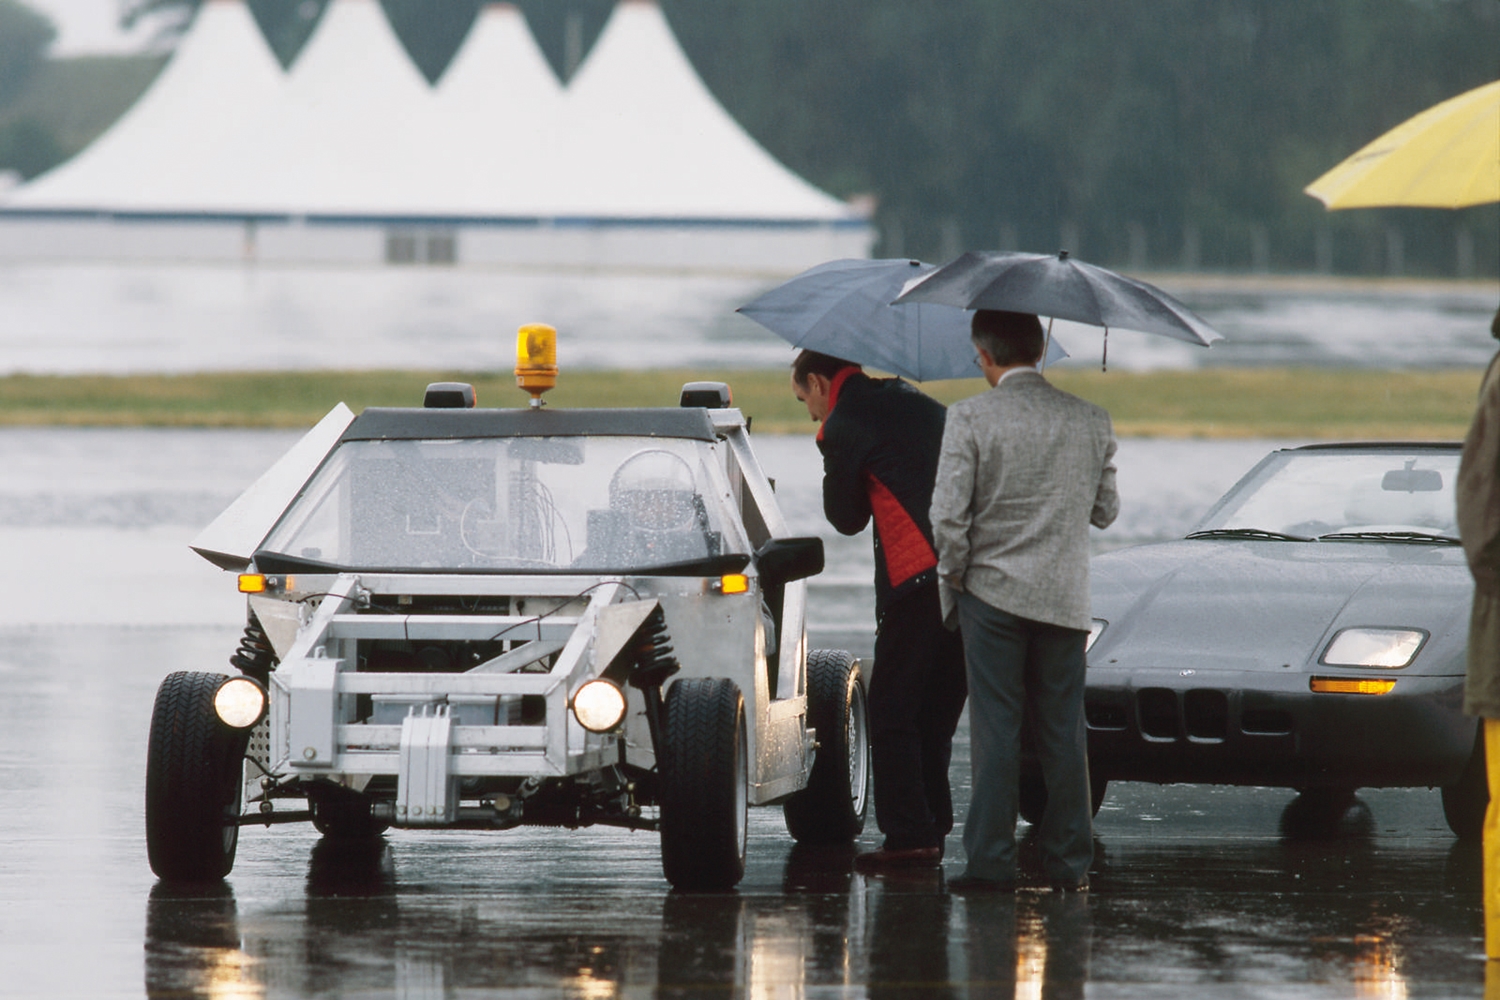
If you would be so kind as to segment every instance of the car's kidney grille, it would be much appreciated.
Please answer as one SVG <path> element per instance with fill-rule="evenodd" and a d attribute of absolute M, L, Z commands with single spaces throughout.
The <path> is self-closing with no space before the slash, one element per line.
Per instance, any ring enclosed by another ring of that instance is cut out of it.
<path fill-rule="evenodd" d="M 1183 700 L 1185 730 L 1190 738 L 1201 741 L 1224 741 L 1228 732 L 1229 706 L 1226 692 L 1204 688 L 1186 691 Z"/>
<path fill-rule="evenodd" d="M 1104 702 L 1099 700 L 1086 701 L 1085 708 L 1086 723 L 1089 729 L 1096 730 L 1125 731 L 1128 727 L 1128 717 L 1125 705 Z"/>
<path fill-rule="evenodd" d="M 1167 688 L 1141 688 L 1135 694 L 1140 733 L 1145 739 L 1159 741 L 1187 739 L 1196 742 L 1222 743 L 1227 740 L 1231 726 L 1230 692 L 1216 689 L 1193 689 L 1182 692 Z M 1280 710 L 1257 708 L 1241 708 L 1238 713 L 1238 731 L 1255 736 L 1284 736 L 1294 731 L 1294 722 L 1290 713 Z M 1090 729 L 1123 728 L 1112 724 L 1119 711 L 1102 704 L 1089 704 L 1087 717 Z"/>
<path fill-rule="evenodd" d="M 1265 709 L 1246 709 L 1241 712 L 1241 730 L 1247 734 L 1264 735 L 1287 735 L 1293 731 L 1293 720 L 1291 715 L 1285 711 Z"/>
<path fill-rule="evenodd" d="M 1176 693 L 1169 689 L 1161 688 L 1141 688 L 1137 694 L 1137 705 L 1142 735 L 1157 739 L 1176 739 L 1180 737 L 1180 731 Z"/>

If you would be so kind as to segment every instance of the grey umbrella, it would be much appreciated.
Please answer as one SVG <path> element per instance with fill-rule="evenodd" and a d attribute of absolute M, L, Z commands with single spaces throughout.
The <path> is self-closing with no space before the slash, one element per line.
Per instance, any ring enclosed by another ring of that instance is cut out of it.
<path fill-rule="evenodd" d="M 1056 255 L 970 251 L 908 284 L 895 303 L 938 303 L 970 309 L 991 309 L 1021 312 L 1103 326 L 1157 334 L 1206 347 L 1223 336 L 1171 295 L 1147 283 L 1071 258 L 1066 250 Z"/>
<path fill-rule="evenodd" d="M 976 377 L 975 352 L 969 337 L 971 312 L 947 305 L 894 305 L 890 303 L 909 281 L 935 271 L 935 265 L 907 259 L 840 259 L 818 265 L 785 282 L 736 310 L 797 347 L 814 350 L 918 381 Z M 1069 355 L 1055 341 L 1047 359 L 1049 363 Z"/>

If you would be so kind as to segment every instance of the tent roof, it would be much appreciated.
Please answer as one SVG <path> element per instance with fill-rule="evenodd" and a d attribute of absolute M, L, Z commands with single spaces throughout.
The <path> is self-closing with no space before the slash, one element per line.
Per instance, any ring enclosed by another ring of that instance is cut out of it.
<path fill-rule="evenodd" d="M 406 54 L 377 0 L 332 0 L 292 69 L 277 101 L 267 106 L 242 136 L 234 160 L 222 168 L 236 182 L 219 195 L 222 206 L 264 212 L 351 214 L 387 214 L 419 206 L 422 191 L 442 182 L 431 174 L 437 162 L 433 152 L 441 137 L 433 134 L 435 101 L 431 88 Z"/>
<path fill-rule="evenodd" d="M 534 40 L 523 14 L 515 4 L 507 2 L 490 2 L 482 8 L 469 32 L 437 84 L 438 94 L 447 107 L 472 110 L 483 113 L 511 113 L 532 102 L 557 102 L 563 89 Z"/>
<path fill-rule="evenodd" d="M 553 168 L 548 151 L 556 147 L 564 90 L 534 40 L 520 9 L 511 3 L 489 3 L 481 12 L 436 88 L 440 130 L 447 150 L 442 166 L 446 199 L 442 211 L 481 215 L 537 215 L 539 189 L 547 185 Z"/>
<path fill-rule="evenodd" d="M 560 154 L 569 180 L 569 211 L 578 214 L 736 217 L 847 218 L 849 207 L 817 189 L 774 159 L 733 120 L 702 83 L 654 0 L 620 0 L 593 49 L 569 84 L 566 137 Z"/>
<path fill-rule="evenodd" d="M 79 155 L 12 192 L 5 204 L 18 207 L 174 211 L 200 207 L 219 182 L 212 175 L 220 155 L 242 127 L 275 99 L 282 85 L 283 73 L 243 0 L 208 0 L 199 9 L 172 58 L 145 93 L 109 130 Z"/>

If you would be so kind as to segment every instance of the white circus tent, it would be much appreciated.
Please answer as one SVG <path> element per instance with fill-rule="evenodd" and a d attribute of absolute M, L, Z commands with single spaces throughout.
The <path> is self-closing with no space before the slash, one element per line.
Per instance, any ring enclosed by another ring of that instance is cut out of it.
<path fill-rule="evenodd" d="M 747 135 L 701 83 L 654 0 L 621 0 L 593 50 L 567 89 L 560 86 L 516 7 L 501 2 L 485 8 L 436 88 L 429 85 L 404 51 L 376 0 L 333 0 L 289 73 L 282 73 L 242 0 L 206 0 L 167 68 L 137 106 L 72 161 L 0 197 L 0 259 L 90 255 L 224 259 L 502 263 L 796 270 L 826 258 L 867 254 L 873 234 L 866 217 L 790 172 Z M 412 241 L 448 249 L 430 254 L 392 251 Z"/>
<path fill-rule="evenodd" d="M 736 123 L 701 82 L 654 0 L 620 0 L 593 49 L 569 84 L 564 139 L 558 158 L 565 172 L 569 212 L 581 215 L 698 219 L 835 220 L 848 217 L 848 206 L 823 193 L 776 161 Z"/>
<path fill-rule="evenodd" d="M 215 174 L 226 150 L 235 144 L 244 128 L 277 99 L 283 85 L 283 72 L 242 0 L 206 0 L 167 66 L 138 101 L 116 123 L 80 155 L 9 194 L 6 207 L 98 211 L 181 213 L 203 212 L 218 207 L 223 179 Z"/>
<path fill-rule="evenodd" d="M 443 154 L 450 212 L 485 217 L 527 216 L 537 214 L 539 189 L 549 184 L 556 167 L 553 162 L 563 110 L 564 90 L 534 40 L 519 8 L 508 2 L 492 2 L 482 8 L 474 24 L 437 84 L 438 129 L 448 140 Z"/>
<path fill-rule="evenodd" d="M 376 0 L 333 0 L 290 70 L 279 96 L 243 131 L 233 155 L 221 167 L 217 209 L 266 215 L 377 216 L 431 212 L 428 193 L 441 187 L 434 150 L 443 138 L 435 133 L 436 99 L 429 85 L 406 54 Z"/>

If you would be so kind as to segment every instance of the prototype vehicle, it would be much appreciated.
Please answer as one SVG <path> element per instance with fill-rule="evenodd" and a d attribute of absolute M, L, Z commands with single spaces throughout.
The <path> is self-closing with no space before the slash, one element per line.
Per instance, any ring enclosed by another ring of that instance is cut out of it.
<path fill-rule="evenodd" d="M 1094 623 L 1088 654 L 1086 714 L 1096 810 L 1109 780 L 1278 786 L 1300 789 L 1312 817 L 1321 801 L 1336 816 L 1358 787 L 1440 786 L 1447 822 L 1460 837 L 1477 836 L 1488 796 L 1477 721 L 1460 713 L 1472 582 L 1457 535 L 1454 492 L 1459 446 L 1402 443 L 1317 445 L 1273 452 L 1236 484 L 1183 539 L 1113 551 L 1092 561 Z M 1033 769 L 1027 798 L 1033 815 L 1046 795 Z"/>
<path fill-rule="evenodd" d="M 722 889 L 743 877 L 749 805 L 782 803 L 790 835 L 802 842 L 848 842 L 864 828 L 868 766 L 865 694 L 858 663 L 845 652 L 806 650 L 806 578 L 823 569 L 821 540 L 789 537 L 772 489 L 751 448 L 747 422 L 718 383 L 691 383 L 679 408 L 615 410 L 480 409 L 466 384 L 430 386 L 423 409 L 334 410 L 192 544 L 199 553 L 238 575 L 248 599 L 248 625 L 232 662 L 240 674 L 176 673 L 162 682 L 151 725 L 145 810 L 150 863 L 164 880 L 214 881 L 232 869 L 239 826 L 310 820 L 326 837 L 373 838 L 389 827 L 503 829 L 523 824 L 659 829 L 665 877 L 677 888 Z"/>

